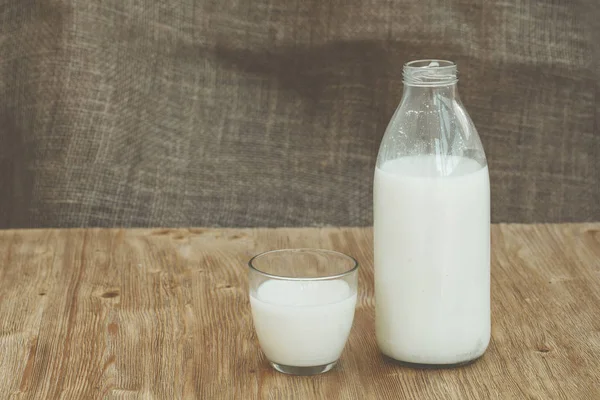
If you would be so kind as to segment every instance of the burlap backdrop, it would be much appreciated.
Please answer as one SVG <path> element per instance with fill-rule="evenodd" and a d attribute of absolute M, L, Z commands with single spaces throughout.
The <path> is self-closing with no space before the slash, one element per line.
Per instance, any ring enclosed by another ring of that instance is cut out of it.
<path fill-rule="evenodd" d="M 494 221 L 544 222 L 600 220 L 599 43 L 600 6 L 598 0 L 554 1 L 389 1 L 257 0 L 253 1 L 153 0 L 5 0 L 0 7 L 0 227 L 141 226 L 225 226 L 370 225 L 372 220 L 371 197 L 374 161 L 383 132 L 401 96 L 401 65 L 408 60 L 435 57 L 455 60 L 460 67 L 460 93 L 482 137 L 490 163 Z"/>

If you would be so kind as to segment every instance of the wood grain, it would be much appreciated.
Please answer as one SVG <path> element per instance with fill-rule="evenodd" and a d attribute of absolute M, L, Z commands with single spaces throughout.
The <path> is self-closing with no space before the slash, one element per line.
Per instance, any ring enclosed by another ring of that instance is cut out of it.
<path fill-rule="evenodd" d="M 0 399 L 305 399 L 312 398 L 385 399 L 596 399 L 600 398 L 600 224 L 575 224 L 567 225 L 499 225 L 493 227 L 492 282 L 493 329 L 491 345 L 484 357 L 471 366 L 448 370 L 414 370 L 384 361 L 377 349 L 374 332 L 372 229 L 364 228 L 129 230 L 40 230 L 0 232 Z M 337 368 L 318 377 L 291 377 L 274 372 L 263 357 L 254 334 L 247 295 L 246 261 L 253 255 L 264 250 L 286 247 L 318 247 L 338 250 L 355 256 L 361 264 L 359 302 L 349 342 Z"/>

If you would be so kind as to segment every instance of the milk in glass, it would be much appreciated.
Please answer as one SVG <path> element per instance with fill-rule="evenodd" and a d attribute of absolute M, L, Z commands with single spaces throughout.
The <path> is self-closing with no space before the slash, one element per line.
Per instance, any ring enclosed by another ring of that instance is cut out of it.
<path fill-rule="evenodd" d="M 250 298 L 255 328 L 262 349 L 269 360 L 278 364 L 297 367 L 326 365 L 339 359 L 349 335 L 353 320 L 357 297 L 356 292 L 344 280 L 302 281 L 268 280 L 259 286 L 255 293 L 251 294 Z"/>

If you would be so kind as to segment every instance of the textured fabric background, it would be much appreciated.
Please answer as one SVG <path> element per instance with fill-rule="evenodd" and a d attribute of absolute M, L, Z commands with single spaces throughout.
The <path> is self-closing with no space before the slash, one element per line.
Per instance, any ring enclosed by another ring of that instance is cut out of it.
<path fill-rule="evenodd" d="M 143 226 L 223 226 L 368 225 L 372 223 L 372 176 L 379 142 L 402 93 L 402 65 L 408 60 L 433 57 L 455 60 L 460 67 L 460 94 L 482 137 L 491 169 L 493 221 L 546 222 L 600 220 L 600 53 L 600 4 L 597 0 L 443 1 L 211 0 L 45 0 L 0 0 L 0 227 Z"/>

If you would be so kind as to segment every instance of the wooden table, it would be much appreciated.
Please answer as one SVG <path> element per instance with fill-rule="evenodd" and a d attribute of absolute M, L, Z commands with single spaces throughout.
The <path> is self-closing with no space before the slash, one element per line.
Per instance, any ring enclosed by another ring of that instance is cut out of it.
<path fill-rule="evenodd" d="M 372 230 L 368 228 L 129 230 L 35 230 L 0 231 L 0 399 L 95 399 L 99 398 L 154 399 L 352 398 L 429 399 L 600 399 L 600 224 L 574 224 L 566 225 L 493 225 L 492 284 L 493 329 L 491 345 L 483 358 L 470 366 L 448 370 L 413 370 L 384 361 L 376 346 L 374 327 Z M 273 371 L 262 356 L 253 330 L 247 292 L 247 260 L 257 252 L 282 247 L 317 247 L 334 249 L 354 255 L 361 264 L 359 302 L 349 342 L 338 366 L 333 371 L 317 377 L 291 377 Z"/>

